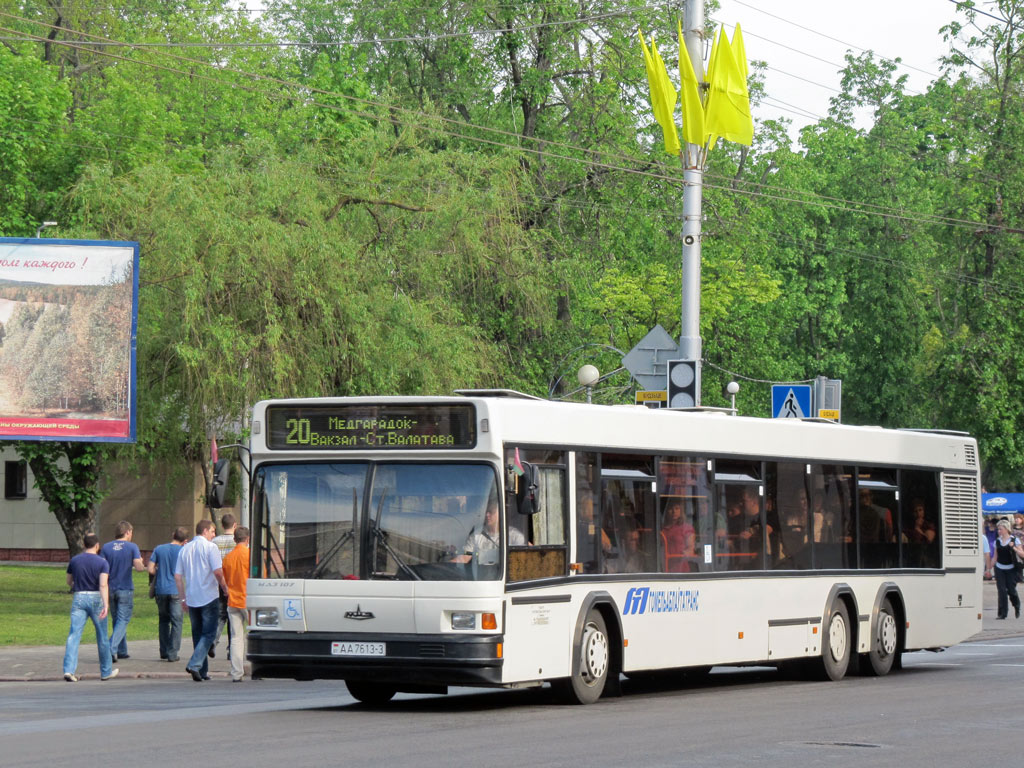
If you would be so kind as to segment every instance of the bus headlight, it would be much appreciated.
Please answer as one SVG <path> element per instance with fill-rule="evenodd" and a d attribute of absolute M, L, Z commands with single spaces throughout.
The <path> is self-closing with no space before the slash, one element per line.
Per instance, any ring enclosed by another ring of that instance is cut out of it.
<path fill-rule="evenodd" d="M 451 615 L 451 623 L 452 629 L 463 630 L 467 629 L 471 630 L 476 628 L 476 614 L 472 612 L 453 612 Z"/>
<path fill-rule="evenodd" d="M 261 627 L 279 626 L 279 611 L 275 608 L 255 609 L 255 625 Z"/>

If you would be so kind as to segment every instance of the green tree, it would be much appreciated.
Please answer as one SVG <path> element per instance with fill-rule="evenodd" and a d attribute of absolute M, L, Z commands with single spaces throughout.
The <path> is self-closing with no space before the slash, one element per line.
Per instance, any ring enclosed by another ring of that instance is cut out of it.
<path fill-rule="evenodd" d="M 0 46 L 0 125 L 4 126 L 0 133 L 0 226 L 0 236 L 30 236 L 43 218 L 49 218 L 48 206 L 52 201 L 52 195 L 46 179 L 61 150 L 61 130 L 70 95 L 66 85 L 60 82 L 52 69 L 26 53 Z"/>

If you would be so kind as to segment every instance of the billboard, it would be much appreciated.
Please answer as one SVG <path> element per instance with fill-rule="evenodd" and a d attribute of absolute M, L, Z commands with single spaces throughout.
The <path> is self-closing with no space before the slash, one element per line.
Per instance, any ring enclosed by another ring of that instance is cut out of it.
<path fill-rule="evenodd" d="M 137 329 L 139 244 L 134 242 L 87 241 L 29 238 L 0 238 L 0 440 L 64 440 L 118 442 L 135 442 L 136 334 Z"/>

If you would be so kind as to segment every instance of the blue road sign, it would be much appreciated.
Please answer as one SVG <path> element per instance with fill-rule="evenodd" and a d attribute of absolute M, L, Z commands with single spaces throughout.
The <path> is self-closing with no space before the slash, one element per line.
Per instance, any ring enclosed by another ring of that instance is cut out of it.
<path fill-rule="evenodd" d="M 798 385 L 784 384 L 772 386 L 772 412 L 773 418 L 806 418 L 814 416 L 811 410 L 812 390 L 811 385 Z"/>

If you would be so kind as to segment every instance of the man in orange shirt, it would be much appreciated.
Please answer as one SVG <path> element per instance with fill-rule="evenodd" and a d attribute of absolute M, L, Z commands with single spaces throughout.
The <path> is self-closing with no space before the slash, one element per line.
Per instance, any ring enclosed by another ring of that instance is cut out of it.
<path fill-rule="evenodd" d="M 228 597 L 227 606 L 230 631 L 230 640 L 229 651 L 232 682 L 241 682 L 244 676 L 245 644 L 244 632 L 247 622 L 246 609 L 246 586 L 249 575 L 249 528 L 239 526 L 234 530 L 235 547 L 223 559 L 223 574 L 228 587 Z"/>

